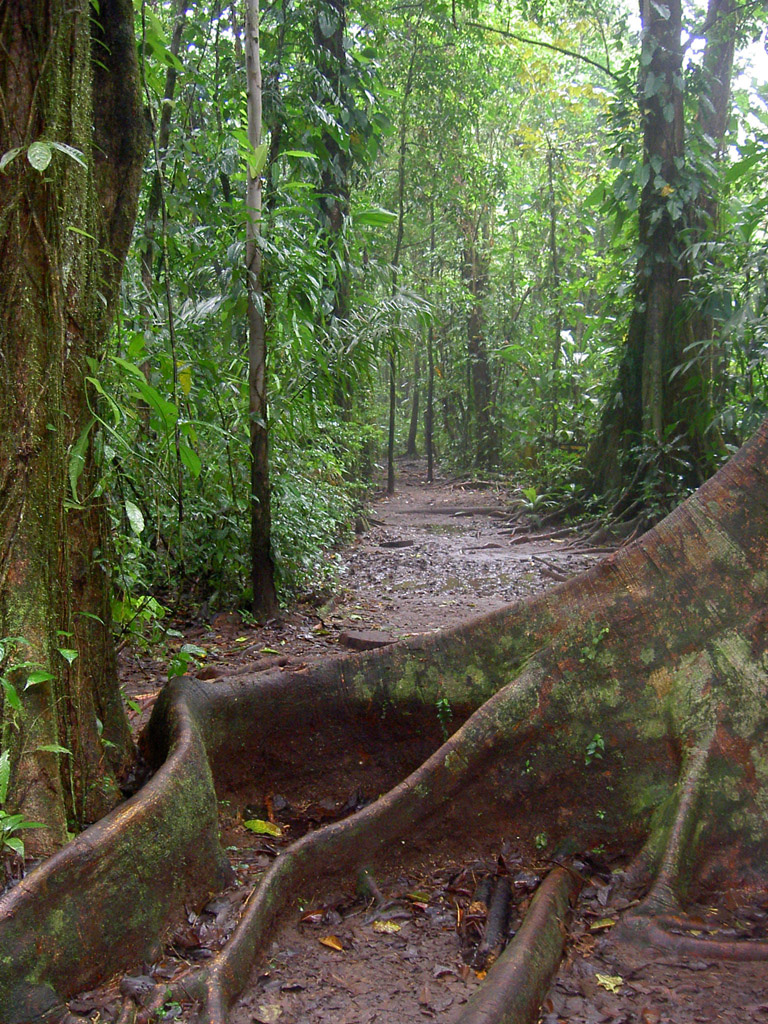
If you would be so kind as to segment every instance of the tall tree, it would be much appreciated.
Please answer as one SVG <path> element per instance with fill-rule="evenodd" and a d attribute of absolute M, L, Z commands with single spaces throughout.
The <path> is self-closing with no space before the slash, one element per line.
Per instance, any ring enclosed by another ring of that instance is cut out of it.
<path fill-rule="evenodd" d="M 1 0 L 0 11 L 0 143 L 4 181 L 0 194 L 0 238 L 4 254 L 0 278 L 0 360 L 5 383 L 0 396 L 0 617 L 2 693 L 2 748 L 9 753 L 12 772 L 8 803 L 46 828 L 30 833 L 29 846 L 37 852 L 50 852 L 66 838 L 68 821 L 91 822 L 121 798 L 115 778 L 131 753 L 131 742 L 119 695 L 110 629 L 110 592 L 105 500 L 99 489 L 94 401 L 88 380 L 98 372 L 134 221 L 145 140 L 130 0 L 103 0 L 97 10 L 88 2 Z"/>
<path fill-rule="evenodd" d="M 701 185 L 686 158 L 681 0 L 660 4 L 641 0 L 642 36 L 638 90 L 643 136 L 638 258 L 635 283 L 635 301 L 616 383 L 603 415 L 601 426 L 586 459 L 591 488 L 594 492 L 621 494 L 620 509 L 638 497 L 638 486 L 650 485 L 662 500 L 676 493 L 681 483 L 688 487 L 698 485 L 712 468 L 711 444 L 707 436 L 712 364 L 690 357 L 701 332 L 711 332 L 711 325 L 685 311 L 689 285 L 688 231 L 695 222 L 711 221 L 717 215 L 712 197 L 695 202 Z M 703 63 L 706 93 L 701 100 L 700 128 L 722 141 L 727 121 L 736 19 L 730 4 L 712 1 L 706 27 L 709 34 Z"/>
<path fill-rule="evenodd" d="M 267 148 L 262 141 L 262 84 L 259 37 L 259 0 L 246 0 L 246 51 L 248 118 L 248 137 L 252 151 L 247 172 L 246 264 L 248 296 L 249 360 L 249 402 L 251 469 L 251 561 L 254 614 L 261 618 L 269 618 L 278 608 L 271 548 L 271 492 L 269 474 L 269 440 L 267 398 L 267 361 L 266 322 L 262 284 L 262 258 L 260 242 L 260 225 L 262 201 L 261 176 Z"/>

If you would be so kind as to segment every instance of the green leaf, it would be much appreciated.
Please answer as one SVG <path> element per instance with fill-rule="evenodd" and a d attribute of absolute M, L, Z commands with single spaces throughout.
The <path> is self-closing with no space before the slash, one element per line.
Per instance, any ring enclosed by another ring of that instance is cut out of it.
<path fill-rule="evenodd" d="M 10 777 L 10 758 L 9 751 L 5 750 L 0 755 L 0 805 L 4 804 L 6 800 Z"/>
<path fill-rule="evenodd" d="M 5 692 L 5 697 L 9 705 L 14 711 L 21 712 L 22 710 L 22 704 L 16 689 L 8 680 L 3 677 L 0 677 L 0 682 Z"/>
<path fill-rule="evenodd" d="M 179 453 L 181 460 L 184 465 L 191 473 L 196 480 L 199 476 L 202 468 L 202 464 L 200 459 L 196 452 L 190 447 L 184 444 L 179 444 Z"/>
<path fill-rule="evenodd" d="M 136 380 L 136 387 L 148 405 L 157 412 L 167 435 L 171 434 L 178 417 L 177 407 L 172 403 L 165 400 L 154 387 L 146 383 L 142 374 L 142 380 Z"/>
<path fill-rule="evenodd" d="M 64 648 L 61 648 L 57 650 L 63 658 L 67 661 L 70 666 L 78 658 L 78 653 L 76 650 Z"/>
<path fill-rule="evenodd" d="M 25 687 L 25 690 L 36 685 L 53 680 L 55 676 L 46 670 L 40 669 L 29 673 Z"/>
<path fill-rule="evenodd" d="M 243 822 L 244 827 L 256 834 L 269 835 L 278 838 L 282 837 L 282 831 L 280 827 L 268 821 L 257 819 L 250 819 Z"/>
<path fill-rule="evenodd" d="M 289 157 L 316 160 L 317 158 L 314 154 L 308 151 L 300 150 L 288 150 L 280 153 L 280 157 Z"/>
<path fill-rule="evenodd" d="M 145 527 L 145 523 L 143 515 L 141 511 L 136 504 L 127 499 L 124 503 L 126 514 L 132 531 L 137 537 L 141 534 Z"/>
<path fill-rule="evenodd" d="M 256 178 L 260 176 L 267 162 L 268 150 L 268 144 L 264 143 L 252 149 L 249 154 L 248 159 L 249 171 L 251 178 Z"/>
<path fill-rule="evenodd" d="M 43 752 L 46 752 L 71 756 L 71 752 L 69 749 L 58 744 L 45 744 L 37 747 L 36 750 Z"/>
<path fill-rule="evenodd" d="M 180 649 L 181 653 L 193 655 L 197 657 L 204 658 L 207 656 L 207 651 L 198 645 L 190 643 L 185 643 Z"/>
<path fill-rule="evenodd" d="M 326 38 L 330 38 L 338 29 L 340 25 L 339 17 L 333 12 L 327 9 L 323 9 L 318 12 L 317 20 L 318 26 L 322 34 Z"/>
<path fill-rule="evenodd" d="M 85 168 L 87 167 L 82 151 L 76 148 L 66 144 L 54 141 L 47 144 L 52 148 L 60 152 L 69 157 L 81 166 Z"/>
<path fill-rule="evenodd" d="M 85 457 L 88 447 L 90 431 L 96 421 L 93 417 L 86 426 L 73 446 L 71 450 L 68 469 L 71 491 L 73 499 L 76 503 L 79 501 L 77 493 L 77 485 L 85 465 Z"/>
<path fill-rule="evenodd" d="M 53 151 L 51 147 L 47 142 L 37 141 L 30 145 L 27 151 L 27 158 L 32 167 L 39 172 L 43 172 L 49 165 L 52 159 Z"/>
<path fill-rule="evenodd" d="M 24 845 L 21 839 L 17 837 L 10 836 L 4 838 L 4 845 L 13 851 L 20 857 L 24 858 Z"/>
<path fill-rule="evenodd" d="M 356 225 L 377 227 L 387 225 L 393 222 L 397 219 L 397 215 L 393 212 L 379 207 L 371 207 L 353 213 L 353 220 Z"/>
<path fill-rule="evenodd" d="M 6 167 L 18 156 L 21 151 L 21 147 L 16 147 L 5 152 L 0 159 L 0 172 L 5 171 Z"/>

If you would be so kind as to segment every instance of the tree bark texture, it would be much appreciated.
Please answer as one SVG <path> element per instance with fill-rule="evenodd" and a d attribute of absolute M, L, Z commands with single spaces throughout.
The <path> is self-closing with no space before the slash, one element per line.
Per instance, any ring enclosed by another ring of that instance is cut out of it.
<path fill-rule="evenodd" d="M 0 93 L 4 99 L 0 123 L 0 152 L 20 149 L 4 172 L 0 200 L 0 242 L 4 255 L 0 278 L 0 355 L 4 384 L 0 399 L 0 636 L 23 638 L 6 649 L 2 667 L 21 702 L 20 709 L 7 689 L 2 694 L 2 747 L 11 753 L 10 806 L 47 827 L 27 835 L 28 852 L 51 852 L 66 838 L 67 821 L 93 822 L 120 798 L 115 776 L 133 749 L 118 692 L 110 627 L 109 557 L 104 498 L 99 496 L 94 401 L 85 378 L 98 372 L 135 216 L 145 142 L 131 4 L 126 0 L 105 0 L 97 16 L 88 2 L 3 0 L 0 4 Z M 49 166 L 38 172 L 29 161 L 34 143 L 57 143 L 75 150 L 51 149 Z M 29 667 L 13 669 L 22 661 L 50 677 L 29 687 Z"/>

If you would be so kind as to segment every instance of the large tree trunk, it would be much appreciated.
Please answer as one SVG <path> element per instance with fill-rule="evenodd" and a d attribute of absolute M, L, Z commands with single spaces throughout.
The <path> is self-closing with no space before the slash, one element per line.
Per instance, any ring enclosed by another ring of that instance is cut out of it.
<path fill-rule="evenodd" d="M 712 470 L 712 439 L 706 435 L 711 419 L 712 362 L 695 358 L 691 347 L 710 326 L 693 321 L 686 305 L 690 269 L 685 252 L 690 240 L 686 233 L 698 215 L 688 193 L 684 172 L 683 51 L 681 40 L 682 17 L 681 0 L 662 5 L 641 0 L 643 35 L 638 89 L 643 127 L 643 184 L 639 213 L 639 249 L 634 306 L 617 380 L 602 417 L 601 426 L 587 456 L 588 487 L 593 493 L 625 495 L 625 506 L 637 497 L 644 484 L 646 499 L 653 493 L 663 504 L 679 492 L 680 485 L 697 486 Z M 713 0 L 705 66 L 717 110 L 709 127 L 722 134 L 727 113 L 735 24 L 728 5 Z"/>
<path fill-rule="evenodd" d="M 121 797 L 114 776 L 130 755 L 131 743 L 118 692 L 110 631 L 110 589 L 106 514 L 92 440 L 96 429 L 87 381 L 101 359 L 134 220 L 145 140 L 139 97 L 132 8 L 129 0 L 106 0 L 97 18 L 89 3 L 3 1 L 0 5 L 0 93 L 5 97 L 0 125 L 0 152 L 20 150 L 5 170 L 0 197 L 0 245 L 4 254 L 0 279 L 0 353 L 4 383 L 0 399 L 0 636 L 22 638 L 2 651 L 2 674 L 8 679 L 2 702 L 2 747 L 10 753 L 12 772 L 9 805 L 46 828 L 28 834 L 28 850 L 50 852 L 66 838 L 68 819 L 81 823 L 95 820 Z M 50 163 L 42 172 L 32 167 L 34 161 Z"/>

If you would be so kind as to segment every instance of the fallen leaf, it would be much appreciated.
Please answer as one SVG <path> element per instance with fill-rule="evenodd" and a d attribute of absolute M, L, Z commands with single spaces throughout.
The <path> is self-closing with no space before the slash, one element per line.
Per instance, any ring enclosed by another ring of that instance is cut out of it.
<path fill-rule="evenodd" d="M 487 974 L 487 971 L 483 970 L 479 971 L 474 972 L 477 979 L 481 981 L 484 980 Z"/>
<path fill-rule="evenodd" d="M 280 653 L 279 651 L 271 647 L 266 646 L 262 648 L 260 653 L 265 654 L 269 654 L 276 655 Z"/>
<path fill-rule="evenodd" d="M 430 897 L 428 893 L 417 891 L 406 893 L 406 898 L 411 901 L 417 903 L 429 903 Z"/>
<path fill-rule="evenodd" d="M 243 822 L 244 827 L 257 834 L 268 835 L 278 838 L 282 837 L 282 831 L 280 827 L 268 821 L 260 819 L 250 819 Z"/>
<path fill-rule="evenodd" d="M 332 935 L 319 938 L 319 942 L 325 946 L 339 952 L 343 952 L 344 948 L 337 936 Z"/>
<path fill-rule="evenodd" d="M 253 1019 L 260 1024 L 276 1024 L 282 1013 L 281 1007 L 275 1004 L 263 1004 L 258 1007 L 256 1017 Z"/>
<path fill-rule="evenodd" d="M 599 985 L 611 993 L 618 993 L 623 985 L 623 978 L 620 976 L 610 976 L 597 973 L 596 975 L 596 979 Z"/>
<path fill-rule="evenodd" d="M 611 918 L 603 918 L 590 923 L 590 931 L 599 931 L 606 930 L 612 927 L 616 924 L 616 920 Z"/>
<path fill-rule="evenodd" d="M 400 925 L 393 921 L 386 921 L 376 920 L 373 925 L 373 931 L 380 934 L 389 934 L 398 932 L 402 929 Z"/>

